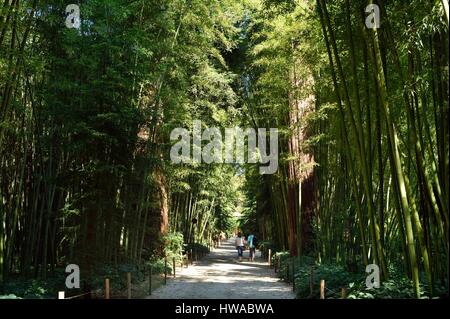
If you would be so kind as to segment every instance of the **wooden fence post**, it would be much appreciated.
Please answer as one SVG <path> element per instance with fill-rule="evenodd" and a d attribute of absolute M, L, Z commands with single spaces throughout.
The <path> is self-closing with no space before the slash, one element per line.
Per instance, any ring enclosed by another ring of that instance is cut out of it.
<path fill-rule="evenodd" d="M 290 263 L 286 262 L 285 265 L 285 270 L 286 282 L 288 282 L 289 284 L 290 280 Z"/>
<path fill-rule="evenodd" d="M 127 274 L 127 298 L 130 299 L 131 299 L 131 274 L 129 271 Z"/>
<path fill-rule="evenodd" d="M 320 299 L 325 299 L 325 280 L 322 279 L 320 282 Z"/>
<path fill-rule="evenodd" d="M 176 278 L 176 259 L 177 258 L 173 257 L 173 277 Z"/>
<path fill-rule="evenodd" d="M 341 297 L 342 299 L 346 299 L 347 297 L 347 288 L 341 288 Z"/>
<path fill-rule="evenodd" d="M 190 249 L 191 264 L 192 266 L 193 262 L 193 256 L 194 258 L 193 253 L 193 249 Z"/>
<path fill-rule="evenodd" d="M 277 257 L 277 267 L 279 273 L 281 270 L 281 257 L 279 254 Z"/>
<path fill-rule="evenodd" d="M 110 299 L 110 282 L 109 278 L 105 278 L 105 299 Z"/>
<path fill-rule="evenodd" d="M 150 264 L 149 271 L 149 295 L 153 294 L 152 293 L 152 267 Z"/>
<path fill-rule="evenodd" d="M 294 258 L 292 261 L 292 276 L 293 290 L 295 293 L 295 267 Z"/>
<path fill-rule="evenodd" d="M 167 284 L 167 256 L 165 256 L 164 263 L 165 263 L 164 272 L 164 284 Z"/>
<path fill-rule="evenodd" d="M 268 260 L 269 268 L 273 267 L 272 266 L 272 262 L 271 260 L 272 258 L 272 253 L 270 248 L 268 251 Z"/>
<path fill-rule="evenodd" d="M 274 271 L 276 274 L 278 270 L 277 267 L 277 258 L 278 258 L 275 254 L 275 261 L 273 265 Z"/>

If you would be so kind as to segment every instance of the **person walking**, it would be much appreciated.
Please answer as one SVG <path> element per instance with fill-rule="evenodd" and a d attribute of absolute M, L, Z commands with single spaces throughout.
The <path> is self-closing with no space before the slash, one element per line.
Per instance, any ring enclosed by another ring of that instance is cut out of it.
<path fill-rule="evenodd" d="M 250 234 L 247 238 L 247 243 L 249 250 L 249 261 L 253 262 L 254 260 L 256 249 L 256 240 L 254 235 L 252 234 Z"/>
<path fill-rule="evenodd" d="M 241 232 L 238 232 L 235 242 L 235 245 L 238 252 L 238 255 L 239 261 L 242 261 L 243 253 L 245 245 L 245 241 L 244 237 L 243 237 Z"/>

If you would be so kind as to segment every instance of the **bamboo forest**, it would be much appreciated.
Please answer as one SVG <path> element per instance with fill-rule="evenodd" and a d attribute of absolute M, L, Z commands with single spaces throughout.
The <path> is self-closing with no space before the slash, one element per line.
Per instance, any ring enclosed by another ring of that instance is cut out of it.
<path fill-rule="evenodd" d="M 190 258 L 201 264 L 228 244 L 233 264 L 252 266 L 251 262 L 236 260 L 234 238 L 251 234 L 257 238 L 255 265 L 261 263 L 278 284 L 289 285 L 295 299 L 345 298 L 366 299 L 437 299 L 449 297 L 449 4 L 446 0 L 0 0 L 0 299 L 55 299 L 62 290 L 73 296 L 89 292 L 92 298 L 102 298 L 106 277 L 118 299 L 132 281 L 134 297 L 146 298 L 149 293 L 135 294 L 140 285 L 157 287 L 165 276 L 194 269 Z M 70 292 L 66 287 L 67 265 L 79 267 L 81 284 Z M 379 278 L 373 287 L 367 287 L 368 269 L 376 269 Z M 229 146 L 236 139 L 236 148 Z"/>

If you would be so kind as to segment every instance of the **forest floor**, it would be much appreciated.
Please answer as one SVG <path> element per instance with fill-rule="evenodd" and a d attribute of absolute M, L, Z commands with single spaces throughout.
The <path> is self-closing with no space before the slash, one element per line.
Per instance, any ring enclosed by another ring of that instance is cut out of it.
<path fill-rule="evenodd" d="M 260 252 L 257 252 L 256 257 L 254 262 L 248 261 L 248 250 L 244 252 L 244 257 L 242 262 L 237 261 L 237 254 L 234 244 L 234 240 L 231 239 L 223 243 L 221 247 L 217 248 L 201 260 L 186 268 L 177 271 L 177 278 L 168 280 L 167 285 L 158 288 L 146 299 L 293 299 L 295 296 L 290 286 L 280 281 L 269 267 L 265 261 L 260 258 Z"/>

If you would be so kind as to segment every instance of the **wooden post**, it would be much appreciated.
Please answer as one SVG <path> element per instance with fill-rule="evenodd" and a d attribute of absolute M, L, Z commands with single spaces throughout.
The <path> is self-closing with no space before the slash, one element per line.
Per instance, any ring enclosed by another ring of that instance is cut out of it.
<path fill-rule="evenodd" d="M 272 266 L 272 264 L 271 260 L 272 256 L 271 249 L 269 249 L 268 252 L 268 260 L 269 268 L 273 267 Z"/>
<path fill-rule="evenodd" d="M 131 299 L 131 274 L 129 271 L 127 274 L 127 298 L 130 299 Z"/>
<path fill-rule="evenodd" d="M 290 280 L 290 263 L 286 262 L 285 264 L 285 268 L 286 274 L 285 272 L 286 278 L 286 280 L 289 284 Z"/>
<path fill-rule="evenodd" d="M 292 276 L 293 290 L 295 293 L 295 266 L 294 259 L 292 259 Z"/>
<path fill-rule="evenodd" d="M 149 295 L 153 294 L 152 293 L 152 267 L 150 264 L 149 271 Z"/>
<path fill-rule="evenodd" d="M 280 267 L 281 269 L 281 256 L 278 256 L 277 259 L 277 267 L 279 273 L 281 271 Z"/>
<path fill-rule="evenodd" d="M 164 284 L 167 284 L 167 255 L 164 260 L 165 265 L 164 270 Z"/>
<path fill-rule="evenodd" d="M 105 281 L 105 299 L 110 299 L 110 282 L 109 278 L 106 278 Z"/>
<path fill-rule="evenodd" d="M 193 249 L 190 249 L 191 264 L 192 266 L 193 262 Z"/>
<path fill-rule="evenodd" d="M 310 276 L 310 295 L 312 298 L 314 291 L 314 271 L 313 267 L 311 267 Z"/>
<path fill-rule="evenodd" d="M 346 299 L 347 297 L 347 288 L 341 288 L 341 297 L 342 299 Z"/>
<path fill-rule="evenodd" d="M 173 257 L 173 277 L 176 278 L 176 259 L 177 258 Z"/>
<path fill-rule="evenodd" d="M 275 254 L 275 261 L 273 265 L 274 271 L 276 274 L 278 270 L 277 269 L 277 257 Z"/>
<path fill-rule="evenodd" d="M 63 291 L 59 291 L 58 294 L 58 299 L 65 299 L 65 292 Z"/>
<path fill-rule="evenodd" d="M 325 299 L 325 280 L 322 279 L 320 282 L 320 299 Z"/>

